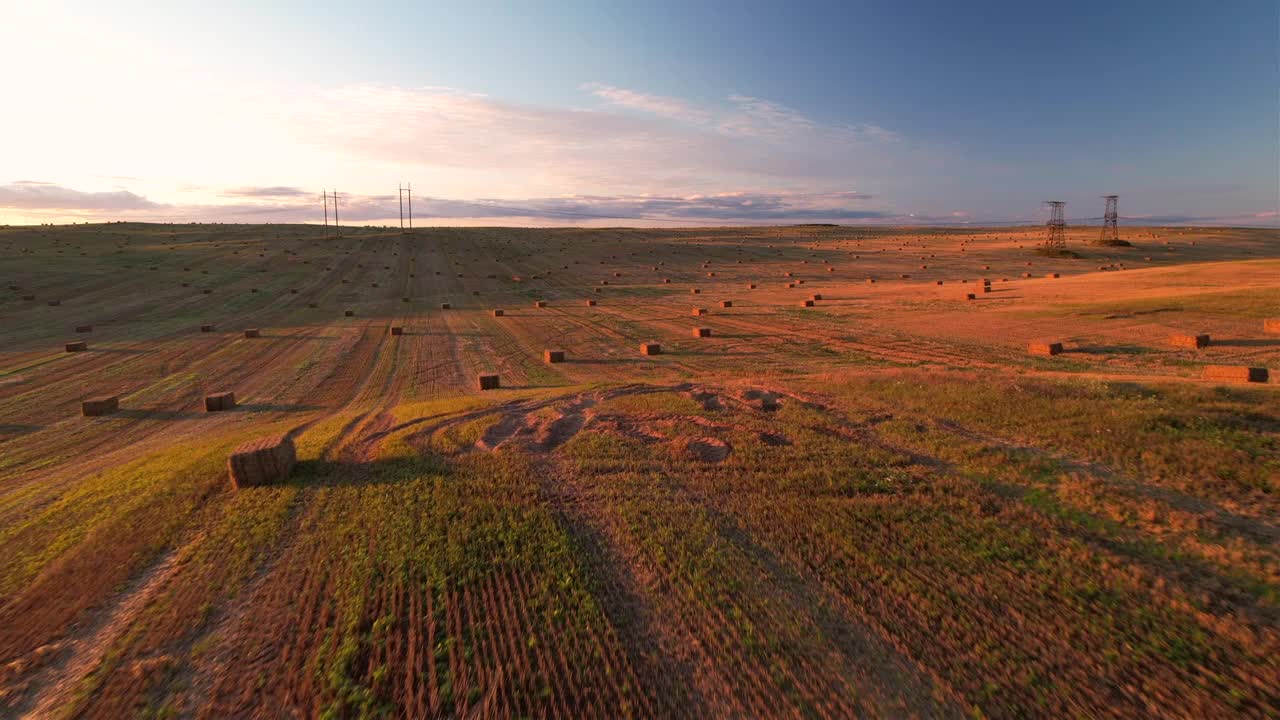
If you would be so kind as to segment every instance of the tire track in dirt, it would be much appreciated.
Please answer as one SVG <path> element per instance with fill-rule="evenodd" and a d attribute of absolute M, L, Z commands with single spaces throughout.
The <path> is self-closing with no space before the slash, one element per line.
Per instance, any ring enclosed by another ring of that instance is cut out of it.
<path fill-rule="evenodd" d="M 97 612 L 98 617 L 83 630 L 60 642 L 59 654 L 66 659 L 43 670 L 28 682 L 37 692 L 23 706 L 16 709 L 17 716 L 42 719 L 56 717 L 59 708 L 68 707 L 70 698 L 91 673 L 95 670 L 141 612 L 180 569 L 199 542 L 198 536 L 185 542 L 178 548 L 169 551 L 130 585 L 110 607 Z"/>

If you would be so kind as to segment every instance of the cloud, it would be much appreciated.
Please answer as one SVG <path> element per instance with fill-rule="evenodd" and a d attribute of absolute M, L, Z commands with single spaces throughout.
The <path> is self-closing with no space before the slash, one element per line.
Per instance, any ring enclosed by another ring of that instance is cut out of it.
<path fill-rule="evenodd" d="M 440 88 L 411 89 L 370 85 L 350 86 L 286 98 L 274 116 L 278 124 L 307 145 L 340 153 L 346 159 L 395 167 L 392 176 L 447 177 L 451 188 L 471 195 L 496 194 L 510 197 L 599 192 L 631 194 L 660 192 L 711 193 L 734 187 L 767 187 L 820 193 L 863 183 L 860 178 L 931 164 L 936 156 L 905 145 L 895 135 L 877 127 L 822 123 L 781 105 L 756 98 L 735 96 L 718 105 L 698 106 L 688 102 L 595 83 L 585 87 L 605 104 L 589 108 L 560 108 L 526 105 Z M 440 183 L 427 191 L 446 189 Z"/>
<path fill-rule="evenodd" d="M 50 183 L 30 181 L 19 181 L 0 186 L 0 208 L 27 210 L 102 211 L 120 211 L 154 209 L 161 206 L 129 191 L 89 192 L 75 190 Z"/>
<path fill-rule="evenodd" d="M 418 195 L 413 200 L 413 216 L 425 225 L 434 220 L 516 219 L 566 225 L 598 221 L 630 221 L 634 224 L 673 222 L 695 224 L 747 222 L 793 222 L 803 220 L 866 221 L 890 218 L 890 213 L 860 207 L 873 197 L 853 190 L 827 193 L 743 192 L 683 195 L 593 195 L 517 198 L 450 199 Z M 32 188 L 33 182 L 0 186 L 0 208 L 34 211 L 38 215 L 55 215 L 73 210 L 79 218 L 221 222 L 316 222 L 325 212 L 316 194 L 295 188 L 232 188 L 215 193 L 216 197 L 248 197 L 250 202 L 159 204 L 128 192 L 131 203 L 78 203 L 82 197 L 117 196 L 121 193 L 87 193 L 57 186 L 38 185 L 63 200 L 44 204 L 8 202 L 2 188 Z M 399 205 L 396 196 L 342 193 L 339 197 L 341 219 L 354 223 L 388 223 L 398 219 Z"/>
<path fill-rule="evenodd" d="M 314 192 L 295 187 L 277 186 L 273 187 L 244 187 L 221 191 L 221 195 L 228 197 L 263 198 L 306 197 L 315 196 Z"/>
<path fill-rule="evenodd" d="M 598 83 L 588 83 L 582 87 L 594 95 L 618 106 L 642 111 L 669 118 L 697 123 L 709 122 L 713 117 L 711 113 L 695 107 L 681 99 L 648 94 Z"/>

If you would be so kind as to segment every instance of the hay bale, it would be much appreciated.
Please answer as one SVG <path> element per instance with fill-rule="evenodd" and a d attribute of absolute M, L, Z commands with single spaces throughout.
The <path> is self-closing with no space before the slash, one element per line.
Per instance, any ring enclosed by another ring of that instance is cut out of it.
<path fill-rule="evenodd" d="M 1046 277 L 1050 278 L 1051 279 L 1056 279 L 1060 278 L 1060 274 L 1058 273 L 1049 273 Z"/>
<path fill-rule="evenodd" d="M 390 334 L 393 336 L 403 336 L 403 326 L 390 326 Z"/>
<path fill-rule="evenodd" d="M 82 401 L 82 415 L 86 417 L 91 417 L 102 416 L 114 413 L 119 409 L 119 401 L 118 396 L 105 396 L 101 397 L 88 399 Z"/>
<path fill-rule="evenodd" d="M 694 308 L 690 311 L 692 316 L 703 316 L 708 314 L 707 308 Z"/>
<path fill-rule="evenodd" d="M 206 412 L 213 412 L 228 411 L 236 408 L 236 400 L 234 392 L 221 392 L 212 394 L 205 396 L 205 406 Z"/>
<path fill-rule="evenodd" d="M 1063 350 L 1062 344 L 1058 342 L 1031 342 L 1028 347 L 1028 352 L 1035 355 L 1050 356 L 1061 354 Z"/>
<path fill-rule="evenodd" d="M 1280 318 L 1268 318 L 1263 320 L 1263 332 L 1270 334 L 1280 334 Z"/>
<path fill-rule="evenodd" d="M 504 317 L 504 310 L 500 309 L 492 309 L 492 317 Z"/>
<path fill-rule="evenodd" d="M 696 327 L 692 328 L 692 337 L 699 338 L 706 338 L 711 336 L 712 332 L 710 328 L 704 327 Z"/>
<path fill-rule="evenodd" d="M 967 301 L 972 301 L 976 299 L 976 293 L 966 293 L 963 299 Z"/>
<path fill-rule="evenodd" d="M 662 349 L 660 344 L 655 342 L 649 342 L 645 343 L 641 343 L 640 348 L 641 355 L 650 356 L 662 354 Z"/>
<path fill-rule="evenodd" d="M 494 390 L 500 388 L 500 379 L 498 374 L 481 374 L 477 376 L 477 384 L 480 391 Z"/>
<path fill-rule="evenodd" d="M 757 284 L 753 283 L 749 283 L 747 286 L 747 289 L 752 290 L 757 289 Z"/>
<path fill-rule="evenodd" d="M 90 333 L 93 329 L 91 325 L 81 325 L 75 327 L 75 333 Z"/>
<path fill-rule="evenodd" d="M 700 294 L 701 290 L 698 288 L 691 288 L 691 294 Z"/>
<path fill-rule="evenodd" d="M 87 350 L 87 342 L 83 341 L 66 342 L 65 351 L 69 353 L 74 352 L 81 352 Z"/>
<path fill-rule="evenodd" d="M 1224 366 L 1213 365 L 1204 367 L 1202 379 L 1224 382 L 1249 382 L 1264 383 L 1268 381 L 1269 375 L 1267 368 L 1262 368 L 1239 366 Z"/>
<path fill-rule="evenodd" d="M 809 308 L 815 306 L 815 301 L 811 299 L 807 299 L 802 302 L 801 307 Z"/>
<path fill-rule="evenodd" d="M 565 363 L 565 351 L 561 350 L 553 350 L 549 349 L 544 351 L 544 361 L 549 364 Z"/>
<path fill-rule="evenodd" d="M 1199 349 L 1209 346 L 1211 337 L 1207 334 L 1172 334 L 1169 338 L 1169 343 L 1176 347 L 1191 349 Z"/>
<path fill-rule="evenodd" d="M 588 299 L 585 304 L 589 307 L 592 307 L 597 305 L 597 301 L 592 299 Z"/>
<path fill-rule="evenodd" d="M 534 303 L 535 308 L 543 308 L 547 307 L 547 302 L 540 300 Z"/>
<path fill-rule="evenodd" d="M 442 310 L 447 310 L 451 309 L 451 304 L 449 303 L 441 303 L 440 308 Z"/>
<path fill-rule="evenodd" d="M 291 438 L 287 433 L 267 437 L 245 443 L 236 448 L 228 458 L 227 464 L 228 474 L 234 487 L 239 488 L 267 485 L 285 481 L 296 463 L 296 449 Z"/>
<path fill-rule="evenodd" d="M 810 297 L 811 300 L 816 301 L 820 301 L 823 299 L 822 295 L 818 293 L 813 293 Z"/>
<path fill-rule="evenodd" d="M 203 333 L 207 333 L 215 331 L 215 326 L 211 324 L 202 324 L 200 327 L 200 331 Z"/>

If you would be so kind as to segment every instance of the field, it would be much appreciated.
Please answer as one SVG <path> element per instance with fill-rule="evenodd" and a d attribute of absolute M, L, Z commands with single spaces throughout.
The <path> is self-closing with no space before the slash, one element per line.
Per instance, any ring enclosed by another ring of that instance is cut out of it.
<path fill-rule="evenodd" d="M 1280 708 L 1280 334 L 1264 333 L 1264 319 L 1280 317 L 1280 238 L 1273 229 L 1124 228 L 1132 247 L 1096 247 L 1096 227 L 1068 237 L 1076 258 L 1038 254 L 1042 228 L 419 229 L 346 228 L 338 239 L 316 226 L 114 224 L 0 229 L 0 717 L 231 717 L 1277 717 Z M 290 432 L 299 460 L 287 483 L 234 489 L 226 456 L 243 441 Z M 1205 364 L 1271 368 L 1269 383 L 1223 383 L 1201 379 Z M 118 413 L 82 417 L 82 399 L 118 395 Z M 205 394 L 234 391 L 235 411 L 205 413 Z M 1174 347 L 1172 333 L 1210 334 L 1208 348 Z M 1062 342 L 1060 355 L 1028 354 L 1031 341 Z M 502 388 L 479 392 L 477 375 L 498 373 Z M 565 350 L 565 363 L 544 363 L 545 349 Z M 641 355 L 642 342 L 660 342 L 662 354 Z"/>

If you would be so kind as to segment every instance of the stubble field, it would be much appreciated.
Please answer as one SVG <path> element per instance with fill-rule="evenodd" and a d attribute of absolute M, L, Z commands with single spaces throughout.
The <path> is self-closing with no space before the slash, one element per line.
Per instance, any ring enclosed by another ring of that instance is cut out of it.
<path fill-rule="evenodd" d="M 1280 238 L 1274 230 L 1125 228 L 1131 247 L 1095 247 L 1096 228 L 1070 234 L 1071 259 L 1037 254 L 1042 228 L 417 229 L 345 228 L 340 239 L 315 226 L 113 225 L 0 228 L 0 717 L 99 717 L 1274 717 L 1280 714 L 1280 334 L 1264 332 L 1264 319 L 1280 317 Z M 279 432 L 293 436 L 299 461 L 287 483 L 234 490 L 225 463 L 236 445 Z M 1202 380 L 1206 364 L 1271 368 L 1271 382 L 1234 384 Z M 118 395 L 119 412 L 83 418 L 82 399 Z M 205 413 L 205 395 L 234 391 L 235 411 Z M 1173 333 L 1211 335 L 1202 349 L 1173 346 Z M 1029 355 L 1031 341 L 1062 342 L 1061 355 Z M 502 389 L 479 392 L 477 375 L 498 373 Z M 565 350 L 565 363 L 544 363 L 546 349 Z M 661 343 L 662 355 L 641 355 L 643 342 Z"/>

